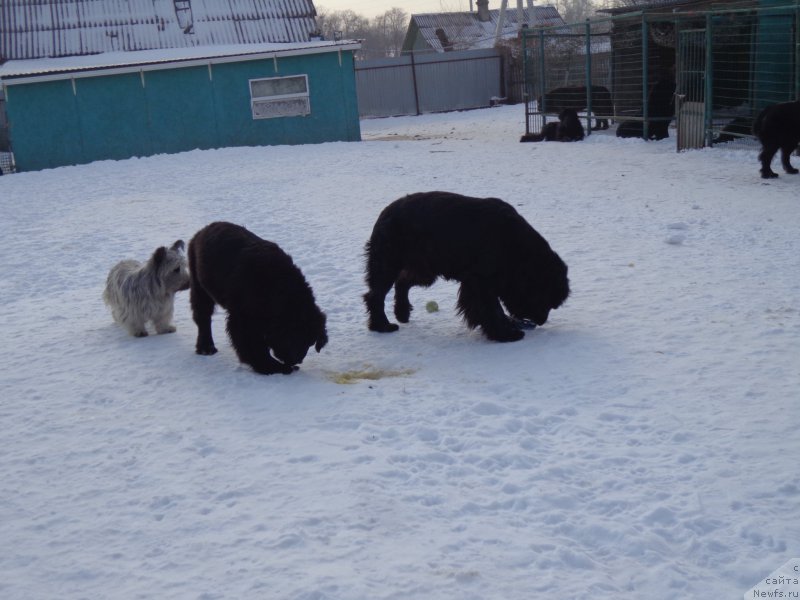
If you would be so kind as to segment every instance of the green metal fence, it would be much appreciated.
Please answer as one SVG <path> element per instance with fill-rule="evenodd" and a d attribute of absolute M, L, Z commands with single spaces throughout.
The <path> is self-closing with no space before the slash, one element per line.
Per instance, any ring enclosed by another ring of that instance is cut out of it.
<path fill-rule="evenodd" d="M 740 1 L 731 9 L 697 10 L 707 4 L 684 5 L 667 12 L 662 9 L 621 14 L 560 27 L 535 29 L 523 32 L 522 41 L 526 90 L 526 134 L 539 133 L 548 115 L 556 115 L 566 106 L 579 110 L 586 120 L 586 130 L 604 128 L 606 119 L 613 121 L 617 136 L 659 139 L 676 134 L 678 150 L 724 143 L 753 143 L 751 130 L 754 117 L 767 105 L 796 99 L 800 90 L 800 5 L 782 0 L 763 0 L 743 8 Z"/>
<path fill-rule="evenodd" d="M 605 21 L 589 21 L 570 25 L 524 31 L 522 38 L 524 75 L 526 86 L 526 134 L 539 133 L 545 121 L 545 114 L 557 114 L 564 108 L 574 108 L 592 114 L 596 119 L 587 119 L 587 127 L 605 127 L 610 119 L 614 117 L 613 105 L 610 101 L 611 71 L 609 31 Z"/>

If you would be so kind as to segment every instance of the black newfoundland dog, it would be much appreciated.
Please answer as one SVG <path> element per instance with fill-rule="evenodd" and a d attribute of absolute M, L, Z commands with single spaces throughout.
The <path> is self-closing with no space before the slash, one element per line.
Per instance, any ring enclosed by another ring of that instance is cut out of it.
<path fill-rule="evenodd" d="M 503 343 L 523 339 L 522 322 L 530 321 L 540 326 L 547 321 L 550 311 L 559 307 L 570 294 L 566 265 L 548 244 L 512 206 L 497 198 L 472 198 L 453 193 L 438 191 L 408 195 L 389 204 L 379 215 L 366 248 L 366 281 L 369 291 L 364 295 L 370 331 L 395 332 L 399 326 L 389 322 L 384 311 L 384 298 L 394 284 L 395 290 L 394 314 L 399 322 L 407 323 L 412 309 L 408 295 L 411 286 L 430 286 L 440 277 L 461 282 L 457 307 L 470 328 L 480 327 L 489 339 Z"/>
<path fill-rule="evenodd" d="M 647 139 L 654 140 L 661 140 L 669 137 L 669 126 L 674 116 L 675 105 L 674 101 L 675 83 L 671 78 L 657 80 L 653 85 L 648 94 L 648 134 Z M 635 137 L 644 137 L 643 121 L 624 121 L 617 127 L 616 136 L 624 138 Z"/>
<path fill-rule="evenodd" d="M 584 140 L 585 132 L 576 111 L 572 109 L 565 109 L 560 113 L 558 122 L 551 122 L 544 125 L 540 134 L 531 134 L 523 135 L 520 141 L 525 142 L 554 141 L 568 142 Z"/>
<path fill-rule="evenodd" d="M 327 344 L 326 317 L 316 305 L 313 293 L 300 270 L 277 244 L 262 239 L 241 226 L 225 222 L 215 222 L 198 231 L 189 243 L 188 258 L 190 273 L 190 301 L 194 320 L 198 328 L 196 353 L 208 356 L 217 352 L 211 332 L 211 317 L 216 303 L 227 310 L 227 333 L 240 361 L 262 374 L 292 373 L 303 360 L 312 344 L 318 352 Z"/>
<path fill-rule="evenodd" d="M 588 88 L 584 86 L 574 86 L 554 88 L 546 92 L 543 99 L 539 97 L 538 102 L 539 111 L 544 107 L 548 113 L 559 113 L 565 109 L 571 109 L 577 111 L 588 109 L 588 102 L 591 95 L 592 113 L 600 115 L 613 115 L 613 104 L 611 94 L 605 86 L 593 85 Z M 599 118 L 595 129 L 609 129 L 609 123 L 607 118 Z"/>
<path fill-rule="evenodd" d="M 790 156 L 800 142 L 800 101 L 793 101 L 771 105 L 765 108 L 758 115 L 753 125 L 753 133 L 761 142 L 762 150 L 759 156 L 761 163 L 761 178 L 774 178 L 779 176 L 771 168 L 771 161 L 779 149 L 781 150 L 781 161 L 784 171 L 788 174 L 797 174 L 798 170 L 791 165 Z"/>

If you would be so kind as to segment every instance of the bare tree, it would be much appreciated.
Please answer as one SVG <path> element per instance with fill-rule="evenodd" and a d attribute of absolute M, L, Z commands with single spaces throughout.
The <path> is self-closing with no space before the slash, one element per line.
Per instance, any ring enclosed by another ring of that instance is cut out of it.
<path fill-rule="evenodd" d="M 382 15 L 370 20 L 350 10 L 338 11 L 329 11 L 323 8 L 318 8 L 317 25 L 324 39 L 333 40 L 339 37 L 343 39 L 357 39 L 361 41 L 362 46 L 357 55 L 357 59 L 361 60 L 389 56 L 399 56 L 408 26 L 410 17 L 407 12 L 400 8 L 395 7 L 387 11 Z"/>
<path fill-rule="evenodd" d="M 594 15 L 597 9 L 594 0 L 556 0 L 555 4 L 562 18 L 567 24 L 579 22 Z M 617 0 L 623 2 L 635 2 L 640 0 Z"/>
<path fill-rule="evenodd" d="M 409 23 L 409 14 L 401 8 L 393 7 L 375 20 L 381 22 L 384 40 L 385 56 L 399 56 Z"/>
<path fill-rule="evenodd" d="M 364 34 L 369 29 L 370 25 L 369 20 L 362 15 L 358 14 L 351 10 L 346 10 L 341 12 L 346 37 L 359 37 L 359 34 Z"/>
<path fill-rule="evenodd" d="M 351 10 L 337 11 L 328 11 L 325 9 L 319 9 L 317 17 L 317 24 L 325 39 L 332 40 L 338 37 L 349 39 L 359 39 L 363 38 L 369 28 L 369 20 Z"/>
<path fill-rule="evenodd" d="M 320 7 L 317 11 L 316 22 L 318 31 L 321 32 L 324 39 L 330 40 L 334 40 L 334 32 L 339 30 L 338 16 L 335 11 L 332 12 Z"/>

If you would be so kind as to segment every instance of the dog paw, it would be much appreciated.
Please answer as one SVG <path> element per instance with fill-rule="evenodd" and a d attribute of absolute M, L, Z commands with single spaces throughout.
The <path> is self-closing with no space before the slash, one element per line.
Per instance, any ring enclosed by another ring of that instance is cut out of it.
<path fill-rule="evenodd" d="M 217 348 L 213 346 L 196 346 L 196 354 L 201 355 L 205 355 L 209 356 L 217 353 Z"/>
<path fill-rule="evenodd" d="M 765 179 L 778 178 L 778 174 L 770 171 L 771 172 L 765 172 L 767 173 L 762 172 L 761 177 Z"/>
<path fill-rule="evenodd" d="M 388 322 L 382 324 L 378 324 L 370 323 L 368 327 L 372 331 L 384 333 L 397 331 L 400 327 L 396 324 L 392 323 Z"/>
<path fill-rule="evenodd" d="M 787 175 L 788 174 L 796 174 L 799 172 L 798 169 L 794 168 L 786 170 Z"/>
<path fill-rule="evenodd" d="M 130 333 L 135 337 L 139 338 L 148 336 L 148 332 L 144 330 L 139 330 L 141 331 L 134 331 Z"/>
<path fill-rule="evenodd" d="M 263 375 L 270 375 L 280 373 L 286 375 L 292 374 L 300 368 L 296 365 L 289 365 L 282 363 L 273 360 L 262 364 L 251 364 L 252 369 L 257 373 Z"/>
<path fill-rule="evenodd" d="M 497 331 L 486 331 L 484 328 L 484 332 L 489 340 L 499 342 L 511 342 L 518 341 L 524 338 L 525 334 L 522 330 L 509 328 Z"/>
<path fill-rule="evenodd" d="M 397 319 L 400 323 L 408 323 L 410 319 L 410 315 L 412 308 L 410 305 L 406 307 L 395 307 L 395 315 Z"/>
<path fill-rule="evenodd" d="M 171 325 L 167 326 L 158 328 L 157 331 L 158 334 L 162 334 L 175 333 L 176 331 L 176 327 Z"/>

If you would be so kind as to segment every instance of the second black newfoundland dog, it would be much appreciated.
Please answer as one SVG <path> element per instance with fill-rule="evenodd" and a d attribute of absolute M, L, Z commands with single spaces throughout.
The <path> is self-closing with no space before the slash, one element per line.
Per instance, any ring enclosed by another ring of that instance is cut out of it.
<path fill-rule="evenodd" d="M 546 123 L 539 134 L 529 134 L 523 135 L 520 141 L 525 142 L 553 141 L 570 142 L 583 140 L 585 136 L 584 128 L 576 111 L 568 108 L 561 111 L 558 122 L 554 122 Z"/>
<path fill-rule="evenodd" d="M 669 137 L 669 126 L 674 116 L 674 102 L 675 82 L 670 78 L 663 78 L 656 81 L 650 90 L 648 96 L 648 139 L 655 140 L 661 140 Z M 643 137 L 644 131 L 643 121 L 624 121 L 617 127 L 616 136 L 624 138 L 635 137 Z"/>
<path fill-rule="evenodd" d="M 313 293 L 300 270 L 286 253 L 275 243 L 262 239 L 243 227 L 225 222 L 215 222 L 198 231 L 189 243 L 188 258 L 190 273 L 190 301 L 194 320 L 198 328 L 196 353 L 208 356 L 217 352 L 211 332 L 211 317 L 216 303 L 228 310 L 227 333 L 240 361 L 262 374 L 292 373 L 303 360 L 312 344 L 318 352 L 327 344 L 326 316 L 316 305 Z"/>
<path fill-rule="evenodd" d="M 791 153 L 795 150 L 800 142 L 800 101 L 794 101 L 771 105 L 765 108 L 758 115 L 753 125 L 753 132 L 762 144 L 762 150 L 759 156 L 761 167 L 761 178 L 774 178 L 779 176 L 771 168 L 771 162 L 776 153 L 780 149 L 782 167 L 787 174 L 797 174 L 798 170 L 791 165 L 790 160 Z"/>
<path fill-rule="evenodd" d="M 384 308 L 385 297 L 393 285 L 395 289 L 394 313 L 398 321 L 407 323 L 412 309 L 408 295 L 411 286 L 430 286 L 440 277 L 461 282 L 457 307 L 470 328 L 480 327 L 489 339 L 501 342 L 519 341 L 524 335 L 519 322 L 529 320 L 538 325 L 545 324 L 551 310 L 559 307 L 569 295 L 567 267 L 542 236 L 508 203 L 496 198 L 472 198 L 453 193 L 438 191 L 408 195 L 389 204 L 379 215 L 366 248 L 366 281 L 369 291 L 364 295 L 370 331 L 395 332 L 399 326 L 388 321 Z"/>
<path fill-rule="evenodd" d="M 592 85 L 588 88 L 584 86 L 578 86 L 562 87 L 549 90 L 543 97 L 538 99 L 539 110 L 545 108 L 548 113 L 558 113 L 567 108 L 580 111 L 588 108 L 590 98 L 593 113 L 607 117 L 597 119 L 596 129 L 609 129 L 608 117 L 614 112 L 611 94 L 606 87 L 598 85 Z"/>

